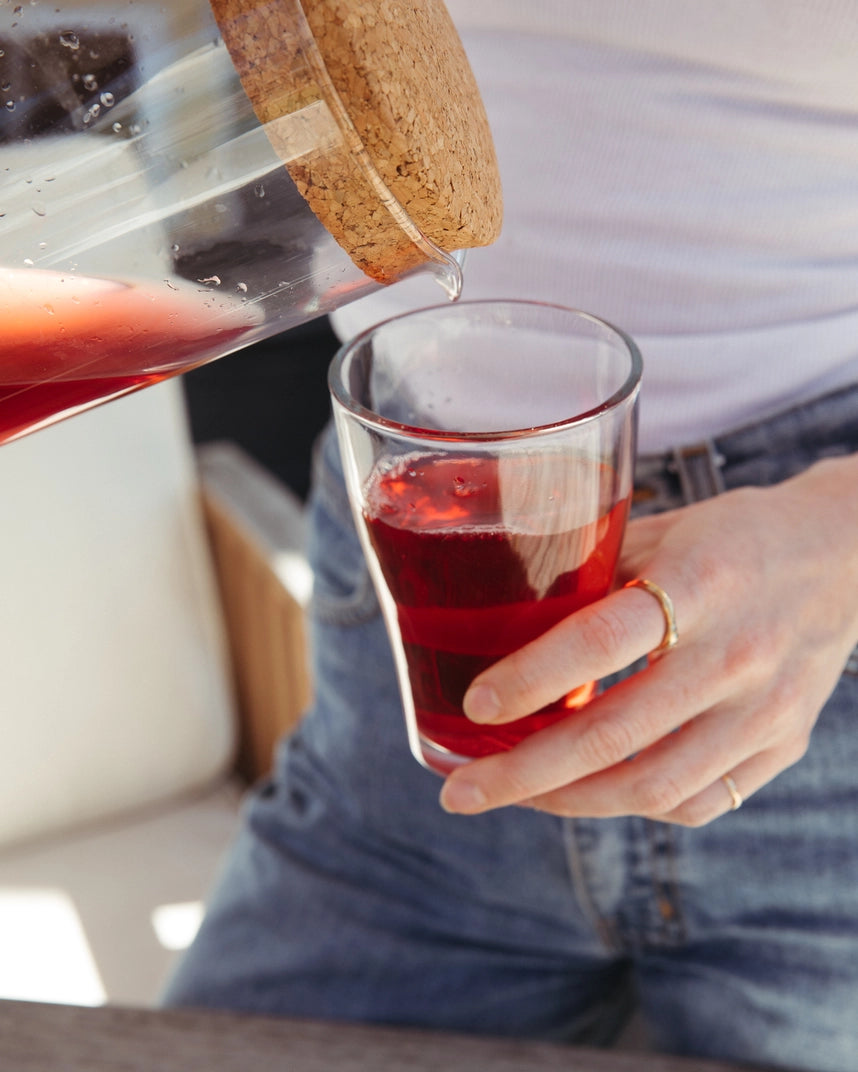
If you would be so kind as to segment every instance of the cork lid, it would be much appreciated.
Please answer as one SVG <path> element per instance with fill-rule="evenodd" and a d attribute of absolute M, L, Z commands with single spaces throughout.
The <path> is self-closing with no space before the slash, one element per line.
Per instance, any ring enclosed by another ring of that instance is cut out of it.
<path fill-rule="evenodd" d="M 259 120 L 303 196 L 329 232 L 369 276 L 386 283 L 432 257 L 432 245 L 448 252 L 491 243 L 499 235 L 502 216 L 501 186 L 490 129 L 467 56 L 442 0 L 302 0 L 210 0 L 221 34 Z"/>

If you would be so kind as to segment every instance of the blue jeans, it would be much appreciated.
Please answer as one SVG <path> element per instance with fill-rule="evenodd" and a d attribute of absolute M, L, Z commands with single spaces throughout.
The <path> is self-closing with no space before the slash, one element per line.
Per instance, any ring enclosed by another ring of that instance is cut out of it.
<path fill-rule="evenodd" d="M 637 1006 L 657 1049 L 822 1072 L 854 1071 L 858 1046 L 858 682 L 853 660 L 821 715 L 806 756 L 735 811 L 701 829 L 687 829 L 637 818 L 566 820 L 514 807 L 476 817 L 448 816 L 436 803 L 441 781 L 410 757 L 386 635 L 347 506 L 333 435 L 328 432 L 319 449 L 312 505 L 311 555 L 317 578 L 313 607 L 315 704 L 296 733 L 282 744 L 273 774 L 247 800 L 240 833 L 213 893 L 203 927 L 168 987 L 167 1004 L 213 1006 L 282 1015 L 359 1020 L 608 1045 Z M 823 454 L 858 450 L 858 391 L 819 404 L 812 436 L 797 413 L 716 443 L 714 452 L 724 484 L 778 481 Z M 677 505 L 680 486 L 671 461 L 642 459 L 641 508 Z"/>

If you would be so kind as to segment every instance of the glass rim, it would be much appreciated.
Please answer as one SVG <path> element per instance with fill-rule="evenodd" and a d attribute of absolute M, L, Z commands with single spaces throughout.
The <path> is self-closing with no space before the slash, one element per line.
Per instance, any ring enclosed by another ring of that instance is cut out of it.
<path fill-rule="evenodd" d="M 545 435 L 591 422 L 603 414 L 617 408 L 625 401 L 632 402 L 640 389 L 643 366 L 642 355 L 635 341 L 629 334 L 595 314 L 559 304 L 525 299 L 477 299 L 436 304 L 413 309 L 384 319 L 370 326 L 341 345 L 331 361 L 328 372 L 328 387 L 333 398 L 345 411 L 365 425 L 413 437 L 442 442 L 487 442 Z M 628 375 L 618 389 L 596 406 L 570 417 L 540 425 L 509 429 L 482 431 L 456 431 L 428 428 L 389 419 L 364 406 L 352 397 L 345 388 L 343 372 L 348 359 L 371 337 L 392 324 L 440 311 L 455 311 L 479 306 L 542 309 L 570 315 L 578 320 L 584 320 L 610 332 L 625 348 L 630 359 Z"/>

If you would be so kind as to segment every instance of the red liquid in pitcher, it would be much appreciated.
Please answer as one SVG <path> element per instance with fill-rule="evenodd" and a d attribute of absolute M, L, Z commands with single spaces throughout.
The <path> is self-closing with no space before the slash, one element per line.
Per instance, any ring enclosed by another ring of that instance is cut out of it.
<path fill-rule="evenodd" d="M 156 289 L 41 270 L 12 270 L 0 268 L 0 444 L 98 403 L 170 377 L 228 349 L 255 325 L 255 314 L 232 300 L 223 300 L 213 293 L 165 282 Z"/>
<path fill-rule="evenodd" d="M 539 469 L 526 459 L 504 459 L 502 472 L 495 458 L 409 458 L 395 471 L 373 474 L 368 485 L 366 515 L 369 537 L 396 607 L 425 762 L 443 773 L 455 765 L 455 757 L 477 757 L 510 748 L 529 734 L 564 717 L 591 698 L 596 685 L 585 685 L 531 716 L 503 726 L 476 726 L 461 712 L 464 692 L 477 674 L 504 655 L 524 645 L 584 605 L 606 594 L 611 584 L 628 510 L 627 498 L 613 505 L 613 469 L 556 455 L 538 460 Z"/>

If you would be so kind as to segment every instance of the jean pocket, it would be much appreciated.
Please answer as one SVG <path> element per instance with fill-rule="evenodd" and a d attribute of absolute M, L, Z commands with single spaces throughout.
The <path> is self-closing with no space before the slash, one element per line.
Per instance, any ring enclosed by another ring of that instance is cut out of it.
<path fill-rule="evenodd" d="M 329 425 L 318 442 L 314 458 L 313 485 L 309 503 L 308 557 L 313 570 L 314 582 L 309 614 L 323 624 L 345 626 L 361 624 L 377 616 L 380 610 L 364 554 L 358 537 L 347 496 L 333 427 Z"/>

